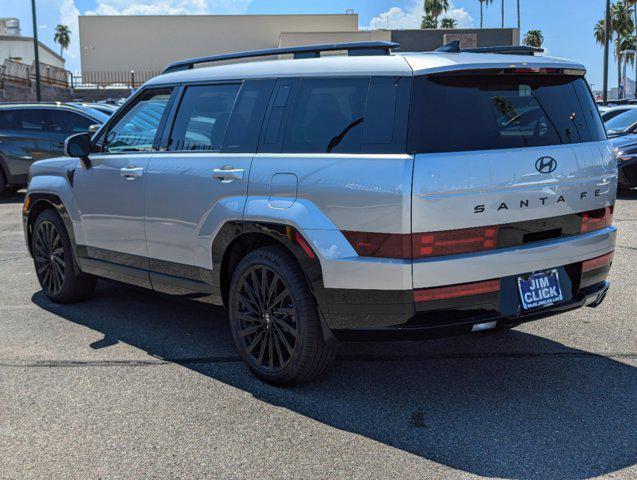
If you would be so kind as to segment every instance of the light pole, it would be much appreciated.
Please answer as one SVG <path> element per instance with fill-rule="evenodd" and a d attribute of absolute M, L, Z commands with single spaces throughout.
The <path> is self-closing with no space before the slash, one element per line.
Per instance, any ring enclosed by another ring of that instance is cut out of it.
<path fill-rule="evenodd" d="M 610 0 L 606 0 L 606 11 L 604 29 L 604 55 L 603 88 L 603 105 L 607 105 L 608 101 L 608 72 L 609 56 L 610 30 L 611 19 L 610 10 Z"/>
<path fill-rule="evenodd" d="M 37 33 L 37 24 L 36 11 L 35 0 L 31 0 L 32 8 L 33 30 L 35 65 L 36 94 L 37 101 L 40 102 L 41 100 L 40 69 L 39 62 L 39 45 Z"/>
<path fill-rule="evenodd" d="M 637 52 L 635 49 L 628 49 L 620 52 L 620 58 L 624 57 L 623 58 L 624 65 L 623 74 L 623 78 L 622 82 L 623 86 L 622 93 L 622 98 L 628 98 L 627 79 L 627 74 L 628 54 L 632 54 L 634 59 L 636 58 Z M 636 80 L 637 83 L 637 77 Z M 619 91 L 618 94 L 619 96 Z"/>

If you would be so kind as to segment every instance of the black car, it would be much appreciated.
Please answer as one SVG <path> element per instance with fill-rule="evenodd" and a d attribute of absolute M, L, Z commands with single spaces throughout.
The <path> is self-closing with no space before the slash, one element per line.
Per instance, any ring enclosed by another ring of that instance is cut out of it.
<path fill-rule="evenodd" d="M 109 117 L 96 110 L 79 106 L 71 106 L 58 103 L 13 103 L 11 104 L 0 104 L 0 194 L 10 188 L 19 188 L 27 184 L 30 164 L 38 160 L 63 155 L 64 141 L 70 135 L 88 131 L 90 126 L 104 123 Z"/>
<path fill-rule="evenodd" d="M 628 135 L 616 138 L 611 140 L 616 153 L 619 174 L 618 185 L 618 189 L 628 189 L 637 187 L 637 135 Z"/>

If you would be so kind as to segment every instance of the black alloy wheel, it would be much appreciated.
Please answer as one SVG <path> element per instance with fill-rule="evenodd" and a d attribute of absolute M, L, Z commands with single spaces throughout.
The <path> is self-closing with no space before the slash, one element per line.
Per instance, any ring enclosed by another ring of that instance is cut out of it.
<path fill-rule="evenodd" d="M 239 328 L 237 333 L 243 343 L 245 352 L 256 367 L 270 373 L 280 371 L 288 365 L 296 349 L 298 336 L 297 319 L 298 315 L 288 287 L 277 273 L 269 267 L 262 265 L 255 265 L 244 271 L 238 285 L 238 317 Z"/>
<path fill-rule="evenodd" d="M 38 214 L 33 223 L 31 239 L 31 251 L 33 256 L 37 277 L 44 293 L 51 300 L 58 303 L 73 303 L 87 299 L 93 294 L 96 284 L 96 277 L 81 272 L 75 264 L 71 242 L 64 223 L 58 213 L 52 209 L 46 209 Z"/>
<path fill-rule="evenodd" d="M 234 271 L 230 285 L 228 306 L 233 339 L 242 359 L 255 375 L 266 382 L 278 385 L 290 385 L 309 381 L 325 371 L 335 356 L 336 343 L 325 339 L 316 301 L 309 287 L 305 276 L 295 258 L 283 246 L 266 246 L 253 251 L 243 258 Z"/>
<path fill-rule="evenodd" d="M 38 223 L 36 231 L 34 233 L 34 258 L 36 271 L 42 287 L 46 290 L 47 295 L 55 296 L 60 293 L 64 285 L 66 274 L 65 254 L 61 238 L 54 225 L 49 221 L 42 221 Z"/>

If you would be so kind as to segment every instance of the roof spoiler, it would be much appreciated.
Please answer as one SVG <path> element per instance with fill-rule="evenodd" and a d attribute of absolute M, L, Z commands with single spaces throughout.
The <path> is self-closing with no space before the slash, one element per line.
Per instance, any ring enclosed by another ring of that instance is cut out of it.
<path fill-rule="evenodd" d="M 321 52 L 335 51 L 339 51 L 343 50 L 347 51 L 349 56 L 376 55 L 389 55 L 390 50 L 401 47 L 398 43 L 383 41 L 368 41 L 366 42 L 357 42 L 326 44 L 322 45 L 299 46 L 240 52 L 201 57 L 184 60 L 172 63 L 165 68 L 162 73 L 166 73 L 183 70 L 191 69 L 198 64 L 229 60 L 288 54 L 294 55 L 294 58 L 316 58 L 321 56 Z"/>
<path fill-rule="evenodd" d="M 460 48 L 460 41 L 456 40 L 444 45 L 436 49 L 435 52 L 452 53 L 460 53 L 464 52 L 473 53 L 492 53 L 499 54 L 522 55 L 528 55 L 532 56 L 539 53 L 543 53 L 544 49 L 535 47 L 525 46 L 493 46 L 473 48 L 463 49 Z"/>

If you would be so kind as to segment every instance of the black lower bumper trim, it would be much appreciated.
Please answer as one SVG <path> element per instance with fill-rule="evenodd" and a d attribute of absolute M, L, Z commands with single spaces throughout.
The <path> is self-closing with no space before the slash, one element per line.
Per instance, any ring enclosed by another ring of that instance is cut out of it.
<path fill-rule="evenodd" d="M 603 301 L 610 286 L 607 280 L 580 290 L 576 296 L 569 301 L 552 306 L 530 311 L 517 315 L 510 316 L 502 315 L 496 312 L 491 313 L 477 310 L 475 316 L 464 316 L 459 319 L 452 319 L 448 318 L 444 321 L 436 324 L 429 323 L 415 327 L 407 326 L 398 326 L 373 329 L 342 329 L 333 331 L 336 338 L 341 341 L 375 341 L 398 340 L 413 340 L 445 337 L 470 333 L 475 325 L 495 321 L 498 327 L 513 326 L 548 317 L 587 306 L 596 307 Z"/>

